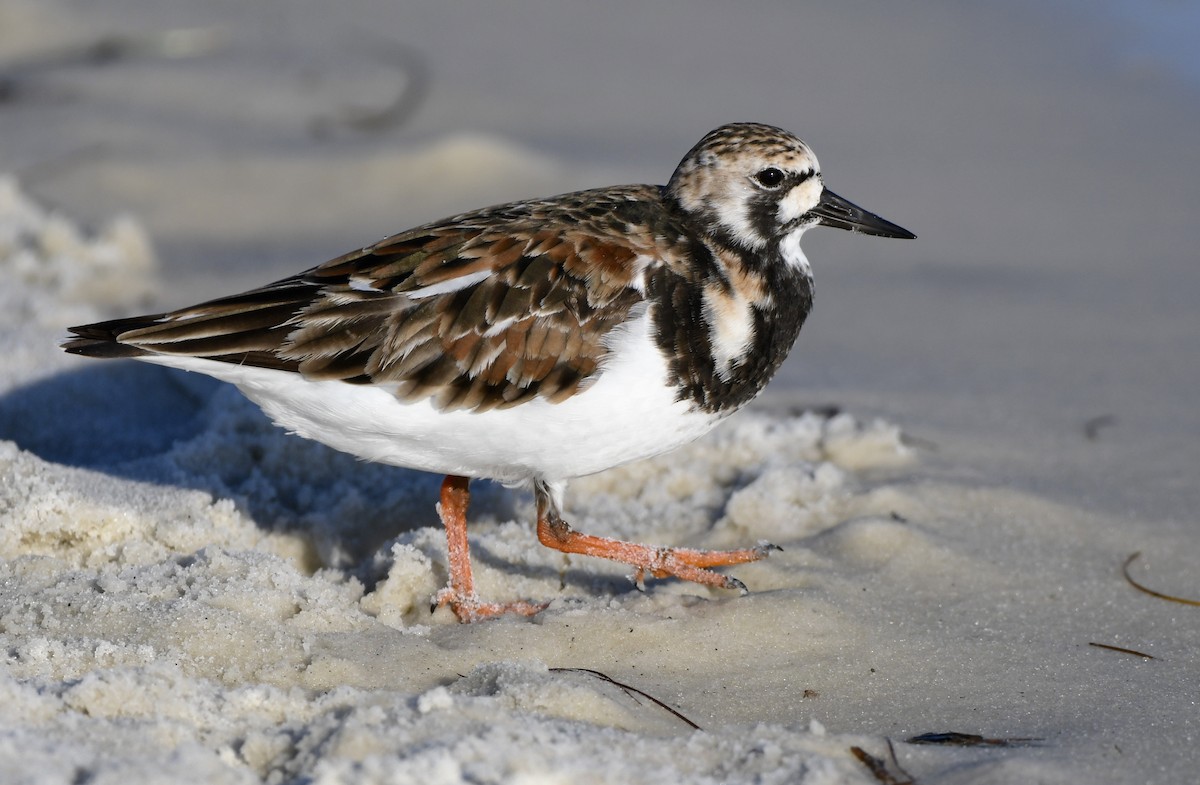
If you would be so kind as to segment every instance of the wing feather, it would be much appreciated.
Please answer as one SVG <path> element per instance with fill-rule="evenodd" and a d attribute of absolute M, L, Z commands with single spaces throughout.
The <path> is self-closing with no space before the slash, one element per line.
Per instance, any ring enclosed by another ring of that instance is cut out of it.
<path fill-rule="evenodd" d="M 65 347 L 78 353 L 117 356 L 157 353 L 195 356 L 293 371 L 310 378 L 388 385 L 401 399 L 431 398 L 438 407 L 478 411 L 516 405 L 536 397 L 563 401 L 600 372 L 610 348 L 608 334 L 638 310 L 647 268 L 664 264 L 655 245 L 654 222 L 663 220 L 656 187 L 630 186 L 470 213 L 406 232 L 260 289 L 168 313 L 71 328 L 76 336 Z M 631 224 L 645 231 L 628 232 Z"/>

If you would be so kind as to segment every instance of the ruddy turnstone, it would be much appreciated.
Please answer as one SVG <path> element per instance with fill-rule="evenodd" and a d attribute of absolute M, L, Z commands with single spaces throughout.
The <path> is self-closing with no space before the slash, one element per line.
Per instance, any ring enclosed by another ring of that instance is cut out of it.
<path fill-rule="evenodd" d="M 712 130 L 686 154 L 666 186 L 626 185 L 490 207 L 414 228 L 264 287 L 178 310 L 70 328 L 65 351 L 96 358 L 133 358 L 211 375 L 236 385 L 280 426 L 361 458 L 445 475 L 438 510 L 448 538 L 449 585 L 434 598 L 466 622 L 508 613 L 534 614 L 542 603 L 481 601 L 475 593 L 466 530 L 469 477 L 533 486 L 539 541 L 553 549 L 630 563 L 637 576 L 673 577 L 745 592 L 743 583 L 712 568 L 763 559 L 774 545 L 724 551 L 648 546 L 578 533 L 561 517 L 567 480 L 668 451 L 696 439 L 757 395 L 787 356 L 812 305 L 814 279 L 798 242 L 805 231 L 819 224 L 884 237 L 911 238 L 915 235 L 827 191 L 815 155 L 797 136 L 769 125 L 738 123 Z"/>

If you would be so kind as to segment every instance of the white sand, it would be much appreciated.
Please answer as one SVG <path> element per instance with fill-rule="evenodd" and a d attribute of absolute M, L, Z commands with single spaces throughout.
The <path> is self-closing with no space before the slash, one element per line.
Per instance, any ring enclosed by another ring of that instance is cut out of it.
<path fill-rule="evenodd" d="M 0 1 L 0 62 L 24 62 L 0 111 L 0 170 L 19 174 L 0 188 L 0 782 L 838 783 L 879 781 L 849 750 L 855 745 L 889 762 L 887 739 L 917 782 L 1190 782 L 1200 721 L 1200 614 L 1133 590 L 1119 571 L 1134 550 L 1136 577 L 1166 592 L 1198 597 L 1200 269 L 1191 245 L 1200 188 L 1195 90 L 1145 58 L 1123 60 L 1104 21 L 1053 12 L 855 3 L 815 12 L 662 6 L 635 19 L 586 8 L 475 6 L 475 26 L 454 12 L 357 1 L 331 17 L 314 2 L 211 3 Z M 418 221 L 498 200 L 634 179 L 658 181 L 703 130 L 733 118 L 791 126 L 817 148 L 833 190 L 918 232 L 911 244 L 818 232 L 807 245 L 818 279 L 817 307 L 790 363 L 760 403 L 689 449 L 573 483 L 567 509 L 580 530 L 646 541 L 726 548 L 767 538 L 786 550 L 732 571 L 753 589 L 747 598 L 663 580 L 638 593 L 616 564 L 558 555 L 536 544 L 529 496 L 476 484 L 470 530 L 482 594 L 553 600 L 541 616 L 462 626 L 428 603 L 445 579 L 444 541 L 432 509 L 439 478 L 354 461 L 278 430 L 233 390 L 206 379 L 137 364 L 84 362 L 55 348 L 67 324 L 188 302 L 271 279 Z M 381 107 L 405 81 L 382 42 L 395 37 L 423 54 L 431 78 L 428 101 L 398 129 L 366 133 L 337 124 L 346 107 Z M 105 34 L 198 29 L 178 59 L 144 53 L 108 65 L 46 64 L 45 53 Z M 1001 746 L 917 746 L 903 740 L 936 730 L 1040 741 Z M 593 669 L 669 704 L 701 730 L 647 699 L 579 669 Z M 847 411 L 833 418 L 800 412 L 827 403 Z M 1089 646 L 1092 642 L 1137 649 L 1155 660 Z"/>

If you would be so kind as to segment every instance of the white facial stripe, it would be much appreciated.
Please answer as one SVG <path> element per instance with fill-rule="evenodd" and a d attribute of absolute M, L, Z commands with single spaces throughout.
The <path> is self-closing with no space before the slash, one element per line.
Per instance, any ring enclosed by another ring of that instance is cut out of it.
<path fill-rule="evenodd" d="M 788 194 L 781 200 L 777 214 L 780 224 L 785 226 L 803 215 L 816 206 L 820 199 L 824 187 L 821 179 L 819 175 L 810 177 L 790 190 Z"/>

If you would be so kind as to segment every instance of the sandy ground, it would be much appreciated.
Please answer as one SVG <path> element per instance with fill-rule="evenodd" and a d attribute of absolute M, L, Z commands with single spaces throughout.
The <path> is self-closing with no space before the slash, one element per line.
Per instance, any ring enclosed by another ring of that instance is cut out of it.
<path fill-rule="evenodd" d="M 1194 146 L 1200 91 L 1143 47 L 1122 48 L 1126 29 L 1071 6 L 844 3 L 812 11 L 777 2 L 738 12 L 714 3 L 565 7 L 551 3 L 414 9 L 383 2 L 193 2 L 0 0 L 0 172 L 0 325 L 0 780 L 7 782 L 808 782 L 1180 782 L 1194 777 L 1200 617 L 1195 608 L 1135 591 L 1120 569 L 1164 592 L 1197 598 L 1200 271 L 1193 245 L 1200 154 Z M 485 484 L 476 487 L 471 535 L 487 596 L 552 600 L 542 616 L 462 627 L 427 605 L 445 578 L 444 543 L 432 509 L 438 478 L 356 461 L 278 431 L 232 388 L 158 368 L 72 359 L 55 349 L 66 324 L 195 301 L 291 272 L 420 221 L 488 203 L 616 182 L 663 182 L 682 153 L 707 129 L 732 119 L 768 121 L 796 130 L 818 151 L 831 189 L 917 232 L 910 244 L 818 231 L 805 240 L 817 277 L 817 305 L 792 358 L 760 402 L 691 448 L 574 483 L 567 504 L 579 529 L 640 540 L 722 548 L 769 538 L 785 552 L 734 571 L 754 592 L 742 598 L 659 580 L 638 593 L 616 565 L 555 554 L 536 545 L 529 497 Z M 954 731 L 1000 742 L 968 746 L 911 744 L 916 734 Z M 889 775 L 871 772 L 852 747 L 881 759 Z"/>

